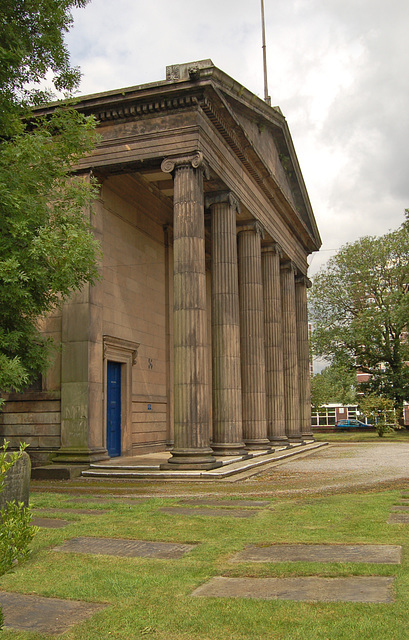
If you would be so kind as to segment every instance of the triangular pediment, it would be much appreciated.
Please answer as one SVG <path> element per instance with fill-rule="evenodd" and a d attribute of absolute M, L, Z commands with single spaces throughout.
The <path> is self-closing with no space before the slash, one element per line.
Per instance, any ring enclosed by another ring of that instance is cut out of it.
<path fill-rule="evenodd" d="M 286 208 L 289 206 L 308 232 L 316 250 L 321 246 L 321 241 L 308 195 L 286 120 L 281 111 L 278 107 L 271 107 L 259 98 L 239 85 L 232 87 L 223 86 L 223 82 L 216 82 L 214 86 L 220 99 L 224 103 L 223 108 L 225 115 L 230 117 L 237 134 L 246 148 L 248 157 L 252 159 L 253 167 L 257 167 L 258 173 L 263 176 L 263 180 L 266 184 L 270 182 L 274 187 L 279 189 L 282 201 L 286 200 Z M 219 72 L 217 80 L 225 74 Z"/>

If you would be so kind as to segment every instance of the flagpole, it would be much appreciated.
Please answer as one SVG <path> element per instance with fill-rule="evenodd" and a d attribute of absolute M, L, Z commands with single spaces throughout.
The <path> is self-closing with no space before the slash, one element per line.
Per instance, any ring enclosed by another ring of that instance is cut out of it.
<path fill-rule="evenodd" d="M 266 46 L 265 27 L 264 4 L 264 0 L 261 0 L 261 6 L 262 28 L 262 40 L 263 58 L 264 80 L 264 100 L 267 104 L 271 105 L 271 99 L 268 93 L 267 69 Z"/>

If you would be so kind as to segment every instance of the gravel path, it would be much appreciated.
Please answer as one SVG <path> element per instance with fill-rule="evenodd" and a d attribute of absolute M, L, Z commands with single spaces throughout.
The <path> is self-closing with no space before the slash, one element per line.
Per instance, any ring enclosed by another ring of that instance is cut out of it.
<path fill-rule="evenodd" d="M 381 442 L 376 444 L 368 443 L 347 443 L 332 445 L 320 449 L 308 456 L 294 458 L 284 463 L 257 476 L 254 481 L 260 483 L 275 481 L 275 492 L 280 493 L 318 492 L 325 490 L 331 490 L 350 489 L 354 487 L 371 486 L 396 482 L 409 483 L 409 443 L 387 443 Z"/>

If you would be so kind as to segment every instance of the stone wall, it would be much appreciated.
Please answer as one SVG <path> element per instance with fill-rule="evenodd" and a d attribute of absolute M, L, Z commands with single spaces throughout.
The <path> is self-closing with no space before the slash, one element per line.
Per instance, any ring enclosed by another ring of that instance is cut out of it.
<path fill-rule="evenodd" d="M 132 420 L 131 453 L 141 453 L 163 449 L 168 439 L 168 423 L 167 371 L 169 358 L 168 331 L 166 296 L 166 257 L 164 231 L 163 225 L 153 221 L 152 216 L 160 214 L 161 202 L 142 185 L 137 185 L 136 192 L 124 179 L 114 178 L 105 182 L 102 194 L 104 210 L 104 234 L 103 251 L 104 257 L 103 334 L 139 343 L 137 362 L 132 368 Z"/>

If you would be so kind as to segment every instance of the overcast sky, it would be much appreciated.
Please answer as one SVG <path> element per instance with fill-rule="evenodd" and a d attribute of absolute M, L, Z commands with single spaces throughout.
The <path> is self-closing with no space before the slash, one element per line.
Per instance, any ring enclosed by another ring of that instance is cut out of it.
<path fill-rule="evenodd" d="M 378 235 L 398 227 L 404 219 L 404 209 L 409 206 L 409 48 L 408 44 L 409 0 L 264 0 L 265 6 L 269 92 L 273 105 L 279 105 L 288 122 L 323 242 L 322 251 L 310 257 L 311 275 L 342 245 L 365 235 Z M 74 11 L 74 26 L 66 38 L 73 64 L 81 67 L 83 75 L 80 91 L 85 94 L 163 80 L 166 65 L 210 58 L 214 64 L 260 97 L 264 96 L 261 38 L 260 0 L 114 0 L 92 0 L 86 8 Z"/>

